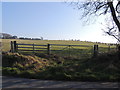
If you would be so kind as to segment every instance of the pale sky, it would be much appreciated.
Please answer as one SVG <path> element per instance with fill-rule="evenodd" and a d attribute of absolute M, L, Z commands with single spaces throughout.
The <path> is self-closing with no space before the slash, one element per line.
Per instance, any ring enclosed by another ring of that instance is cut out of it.
<path fill-rule="evenodd" d="M 104 22 L 104 17 L 97 17 L 97 18 L 96 22 L 86 25 L 84 24 L 83 20 L 80 20 L 81 11 L 74 9 L 73 8 L 73 7 L 63 2 L 2 2 L 2 32 L 11 34 L 12 35 L 16 35 L 19 37 L 34 37 L 38 38 L 42 36 L 44 39 L 53 40 L 64 40 L 77 39 L 84 41 L 102 42 L 111 43 L 116 43 L 116 40 L 113 38 L 109 36 L 105 36 L 102 30 L 101 30 L 103 27 L 104 26 L 99 23 Z M 94 21 L 94 16 L 93 19 Z"/>

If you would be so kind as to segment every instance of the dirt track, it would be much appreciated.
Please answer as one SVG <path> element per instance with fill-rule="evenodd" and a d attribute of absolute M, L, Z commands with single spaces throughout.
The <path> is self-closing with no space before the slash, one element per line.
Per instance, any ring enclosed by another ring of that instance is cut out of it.
<path fill-rule="evenodd" d="M 21 78 L 9 77 L 3 76 L 2 79 L 2 88 L 95 88 L 95 90 L 99 88 L 104 88 L 108 89 L 107 88 L 111 89 L 115 89 L 120 90 L 120 83 L 116 82 L 78 82 L 62 81 L 58 81 L 46 80 L 30 79 Z"/>

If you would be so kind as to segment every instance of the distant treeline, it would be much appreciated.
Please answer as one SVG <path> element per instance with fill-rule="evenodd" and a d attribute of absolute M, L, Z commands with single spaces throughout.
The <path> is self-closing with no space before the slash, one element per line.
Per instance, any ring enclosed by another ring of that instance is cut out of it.
<path fill-rule="evenodd" d="M 108 46 L 117 45 L 117 43 L 107 43 L 99 42 L 87 41 L 83 41 L 75 39 L 70 39 L 70 41 L 78 41 L 91 43 L 101 44 L 110 45 Z"/>
<path fill-rule="evenodd" d="M 17 39 L 17 36 L 13 36 L 9 34 L 5 33 L 0 33 L 0 39 Z"/>
<path fill-rule="evenodd" d="M 43 40 L 43 37 L 39 38 L 29 38 L 21 37 L 17 39 L 19 39 L 30 40 Z"/>
<path fill-rule="evenodd" d="M 18 38 L 17 36 L 13 36 L 9 34 L 5 33 L 0 33 L 0 39 L 18 39 L 31 40 L 43 40 L 43 37 L 37 38 L 32 38 L 20 37 Z"/>
<path fill-rule="evenodd" d="M 0 39 L 16 39 L 29 40 L 43 40 L 43 37 L 37 38 L 32 38 L 20 37 L 18 38 L 17 36 L 13 36 L 9 34 L 5 33 L 0 33 Z M 106 43 L 98 42 L 94 42 L 92 43 L 100 44 L 104 44 L 112 46 L 112 45 L 116 45 L 118 43 L 114 44 L 116 43 Z M 70 41 L 75 41 L 88 42 L 93 42 L 91 41 L 83 41 L 75 39 L 70 39 Z"/>

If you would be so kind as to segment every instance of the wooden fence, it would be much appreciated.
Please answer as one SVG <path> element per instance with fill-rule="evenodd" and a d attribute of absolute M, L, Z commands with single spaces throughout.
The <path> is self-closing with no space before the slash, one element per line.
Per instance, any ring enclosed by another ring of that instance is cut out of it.
<path fill-rule="evenodd" d="M 15 41 L 11 41 L 11 52 L 15 53 L 16 52 L 30 52 L 34 53 L 39 52 L 40 53 L 41 52 L 49 54 L 51 54 L 51 52 L 58 51 L 62 51 L 66 48 L 67 48 L 69 52 L 67 53 L 70 54 L 70 49 L 73 47 L 91 47 L 92 51 L 91 49 L 92 56 L 96 57 L 97 56 L 99 52 L 99 48 L 98 45 L 92 45 L 94 46 L 90 45 L 92 46 L 88 45 L 70 45 L 56 44 L 49 44 L 45 45 L 31 44 L 22 44 L 18 43 Z M 53 50 L 53 45 L 55 47 L 56 45 L 57 49 L 59 47 L 63 47 L 61 46 L 65 47 L 60 50 L 54 49 Z M 110 47 L 110 45 L 108 49 L 109 51 Z"/>
<path fill-rule="evenodd" d="M 48 53 L 49 55 L 50 48 L 49 50 L 50 46 L 49 44 L 47 45 L 43 45 L 33 44 L 35 43 L 31 44 L 24 44 L 18 43 L 15 41 L 11 41 L 11 52 L 14 52 L 12 53 L 17 52 L 22 52 L 23 51 L 36 53 L 34 52 L 38 51 L 42 51 L 46 50 Z"/>

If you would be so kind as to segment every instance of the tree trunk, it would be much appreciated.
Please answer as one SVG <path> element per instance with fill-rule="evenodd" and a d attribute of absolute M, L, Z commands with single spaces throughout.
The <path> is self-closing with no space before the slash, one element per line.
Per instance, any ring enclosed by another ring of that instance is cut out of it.
<path fill-rule="evenodd" d="M 118 57 L 120 61 L 120 45 L 118 45 Z"/>
<path fill-rule="evenodd" d="M 120 33 L 120 23 L 116 15 L 115 9 L 113 5 L 113 2 L 108 2 L 109 8 L 110 6 L 111 14 L 112 16 L 114 21 L 118 28 L 118 29 Z"/>
<path fill-rule="evenodd" d="M 115 9 L 113 5 L 113 2 L 108 2 L 109 8 L 110 6 L 111 14 L 112 16 L 114 21 L 118 28 L 118 35 L 120 32 L 120 23 L 116 15 Z M 120 61 L 120 45 L 118 45 L 118 57 Z M 117 38 L 119 39 L 119 37 Z M 119 3 L 119 2 L 118 1 L 118 3 Z M 118 40 L 118 41 L 119 41 L 120 40 Z"/>

